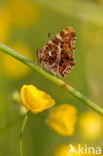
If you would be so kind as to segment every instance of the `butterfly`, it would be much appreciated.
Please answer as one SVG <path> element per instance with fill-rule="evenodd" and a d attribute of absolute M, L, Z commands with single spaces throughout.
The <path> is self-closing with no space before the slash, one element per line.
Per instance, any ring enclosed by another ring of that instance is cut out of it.
<path fill-rule="evenodd" d="M 38 62 L 51 72 L 53 75 L 57 75 L 63 77 L 67 75 L 75 64 L 74 58 L 73 54 L 75 47 L 76 34 L 72 27 L 68 27 L 66 28 L 65 28 L 54 36 L 46 45 L 44 45 L 42 49 L 38 49 L 37 52 L 37 58 Z"/>

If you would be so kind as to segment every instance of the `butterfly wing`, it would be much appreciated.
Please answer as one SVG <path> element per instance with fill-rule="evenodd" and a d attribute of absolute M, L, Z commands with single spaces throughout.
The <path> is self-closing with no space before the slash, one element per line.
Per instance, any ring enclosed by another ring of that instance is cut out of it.
<path fill-rule="evenodd" d="M 73 66 L 75 65 L 73 53 L 75 48 L 75 43 L 76 35 L 73 29 L 74 28 L 65 28 L 64 30 L 59 33 L 61 40 L 61 55 L 59 65 L 59 72 L 61 76 L 64 76 L 68 74 Z"/>
<path fill-rule="evenodd" d="M 74 65 L 73 51 L 74 49 L 75 33 L 72 28 L 69 27 L 69 28 L 62 29 L 64 30 L 60 32 L 47 43 L 42 49 L 43 50 L 39 50 L 40 53 L 39 56 L 42 64 L 48 69 L 55 75 L 64 76 L 68 74 L 68 73 Z"/>

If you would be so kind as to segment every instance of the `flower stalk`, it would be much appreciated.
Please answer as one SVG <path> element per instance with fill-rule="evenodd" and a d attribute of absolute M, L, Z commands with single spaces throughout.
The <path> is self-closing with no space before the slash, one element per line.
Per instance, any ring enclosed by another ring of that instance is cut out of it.
<path fill-rule="evenodd" d="M 24 117 L 24 118 L 21 129 L 20 134 L 20 156 L 23 156 L 23 146 L 22 148 L 23 144 L 23 133 L 28 119 L 28 113 L 30 112 L 27 112 Z"/>
<path fill-rule="evenodd" d="M 54 76 L 53 76 L 50 74 L 41 69 L 35 62 L 22 55 L 16 51 L 5 45 L 1 43 L 0 44 L 0 50 L 1 50 L 11 56 L 15 58 L 29 67 L 35 70 L 48 79 L 55 83 L 55 84 L 60 86 L 64 88 L 70 93 L 85 104 L 87 105 L 99 114 L 103 116 L 103 108 L 101 108 L 101 107 L 97 105 L 85 96 L 80 92 L 75 89 L 62 80 Z"/>

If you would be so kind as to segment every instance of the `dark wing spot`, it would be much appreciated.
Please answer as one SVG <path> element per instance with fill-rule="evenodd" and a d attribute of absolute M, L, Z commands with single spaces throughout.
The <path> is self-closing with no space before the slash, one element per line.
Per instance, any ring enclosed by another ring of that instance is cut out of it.
<path fill-rule="evenodd" d="M 60 40 L 55 36 L 52 40 L 53 43 L 57 45 L 60 43 Z"/>

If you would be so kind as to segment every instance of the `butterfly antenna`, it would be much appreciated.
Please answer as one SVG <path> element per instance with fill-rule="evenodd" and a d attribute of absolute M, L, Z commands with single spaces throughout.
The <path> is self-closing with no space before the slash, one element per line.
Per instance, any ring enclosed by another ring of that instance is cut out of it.
<path fill-rule="evenodd" d="M 49 31 L 48 33 L 48 37 L 49 39 L 51 35 Z"/>

